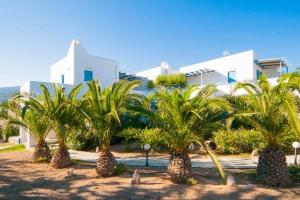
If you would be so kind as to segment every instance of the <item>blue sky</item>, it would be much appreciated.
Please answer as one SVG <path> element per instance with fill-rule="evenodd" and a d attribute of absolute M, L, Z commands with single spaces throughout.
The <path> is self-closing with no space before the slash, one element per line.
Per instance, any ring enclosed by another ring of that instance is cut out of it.
<path fill-rule="evenodd" d="M 174 68 L 221 56 L 224 49 L 234 53 L 252 49 L 262 58 L 275 57 L 286 57 L 292 69 L 300 66 L 300 1 L 294 0 L 226 0 L 202 0 L 196 1 L 188 0 L 121 0 L 117 1 L 111 0 L 104 1 L 98 0 L 93 1 L 89 0 L 34 1 L 24 0 L 0 0 L 0 86 L 20 85 L 28 80 L 50 81 L 50 65 L 65 55 L 71 40 L 75 38 L 80 40 L 87 50 L 92 54 L 114 59 L 119 61 L 122 70 L 134 72 L 159 65 L 161 60 L 167 60 Z"/>

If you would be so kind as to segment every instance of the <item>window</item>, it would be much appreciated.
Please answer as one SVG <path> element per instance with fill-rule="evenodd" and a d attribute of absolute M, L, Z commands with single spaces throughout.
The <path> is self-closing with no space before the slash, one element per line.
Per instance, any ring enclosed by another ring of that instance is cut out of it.
<path fill-rule="evenodd" d="M 288 67 L 283 66 L 283 67 L 280 68 L 279 66 L 277 70 L 280 74 L 288 73 Z"/>
<path fill-rule="evenodd" d="M 93 78 L 93 72 L 89 70 L 85 70 L 84 73 L 84 81 L 91 81 Z"/>
<path fill-rule="evenodd" d="M 228 72 L 228 83 L 232 83 L 236 82 L 236 71 L 232 71 Z"/>
<path fill-rule="evenodd" d="M 263 73 L 259 70 L 257 70 L 256 76 L 258 80 L 259 78 L 262 74 Z"/>
<path fill-rule="evenodd" d="M 61 84 L 64 84 L 65 80 L 63 79 L 65 79 L 64 75 L 61 75 Z"/>

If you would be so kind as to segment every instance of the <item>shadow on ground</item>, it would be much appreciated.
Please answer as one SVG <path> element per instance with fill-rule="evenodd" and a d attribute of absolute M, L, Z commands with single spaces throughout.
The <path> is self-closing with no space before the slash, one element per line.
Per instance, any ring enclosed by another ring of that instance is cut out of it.
<path fill-rule="evenodd" d="M 151 169 L 141 168 L 142 184 L 138 185 L 131 185 L 130 180 L 133 169 L 129 169 L 129 172 L 118 177 L 104 178 L 97 178 L 94 171 L 94 165 L 86 163 L 79 163 L 74 166 L 75 175 L 70 178 L 66 178 L 66 169 L 58 170 L 50 168 L 47 164 L 33 164 L 31 161 L 22 159 L 16 160 L 9 158 L 3 158 L 0 153 L 0 199 L 135 199 L 194 199 L 207 200 L 258 199 L 296 199 L 300 196 L 300 191 L 299 187 L 285 189 L 279 188 L 271 188 L 254 185 L 238 185 L 232 189 L 218 184 L 216 171 L 202 171 L 200 170 L 195 172 L 197 179 L 201 182 L 198 185 L 192 186 L 182 184 L 176 185 L 165 179 L 165 174 L 163 168 Z M 209 179 L 210 174 L 213 178 Z"/>

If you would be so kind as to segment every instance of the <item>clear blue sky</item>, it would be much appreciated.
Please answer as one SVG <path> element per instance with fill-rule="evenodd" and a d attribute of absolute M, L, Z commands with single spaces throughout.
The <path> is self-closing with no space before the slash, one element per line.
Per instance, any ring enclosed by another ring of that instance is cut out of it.
<path fill-rule="evenodd" d="M 286 57 L 293 69 L 300 66 L 300 1 L 296 0 L 226 0 L 201 0 L 197 1 L 175 0 L 121 0 L 117 1 L 111 0 L 104 1 L 96 0 L 73 0 L 47 1 L 0 0 L 0 86 L 18 85 L 30 80 L 50 81 L 50 65 L 65 55 L 71 40 L 75 38 L 79 39 L 89 52 L 93 54 L 118 60 L 122 69 L 134 72 L 158 65 L 161 60 L 167 60 L 174 68 L 221 56 L 226 49 L 232 53 L 253 49 L 261 58 L 274 57 Z"/>

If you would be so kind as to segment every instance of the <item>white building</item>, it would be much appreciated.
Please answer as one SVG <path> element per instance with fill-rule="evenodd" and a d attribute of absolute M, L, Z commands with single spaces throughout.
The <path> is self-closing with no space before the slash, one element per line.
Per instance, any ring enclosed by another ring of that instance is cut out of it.
<path fill-rule="evenodd" d="M 151 68 L 147 70 L 136 73 L 136 76 L 141 77 L 143 77 L 149 80 L 155 80 L 159 75 L 163 75 L 170 74 L 178 73 L 178 71 L 172 69 L 172 67 L 166 61 L 162 61 L 159 66 L 152 68 Z"/>
<path fill-rule="evenodd" d="M 220 95 L 225 94 L 231 93 L 234 87 L 234 83 L 239 82 L 251 81 L 255 81 L 261 74 L 265 74 L 272 83 L 275 83 L 278 77 L 283 73 L 288 72 L 288 68 L 287 64 L 284 60 L 279 58 L 267 59 L 259 59 L 255 54 L 253 50 L 247 51 L 231 55 L 223 56 L 219 58 L 214 59 L 190 65 L 179 68 L 177 72 L 173 70 L 171 73 L 184 73 L 187 78 L 189 84 L 195 84 L 201 86 L 209 84 L 212 84 L 217 86 Z M 158 73 L 161 71 L 160 68 L 154 68 L 147 70 L 135 74 L 147 78 L 151 80 L 155 79 L 157 75 L 164 74 L 169 74 L 169 71 L 163 71 L 163 73 Z"/>
<path fill-rule="evenodd" d="M 73 40 L 68 51 L 67 56 L 57 62 L 51 66 L 51 82 L 57 83 L 64 84 L 76 85 L 94 79 L 96 79 L 100 81 L 103 87 L 105 87 L 119 80 L 119 69 L 118 62 L 114 60 L 109 59 L 95 56 L 89 54 L 86 50 L 80 43 L 78 40 Z"/>
<path fill-rule="evenodd" d="M 49 90 L 52 95 L 53 93 L 53 85 L 54 83 L 63 85 L 66 91 L 70 91 L 75 85 L 82 83 L 95 79 L 99 80 L 103 87 L 106 87 L 115 82 L 119 80 L 119 65 L 117 61 L 105 58 L 90 55 L 80 43 L 78 40 L 73 40 L 69 48 L 67 55 L 62 59 L 57 62 L 51 66 L 51 76 L 50 78 L 51 82 L 35 81 L 29 81 L 18 87 L 14 87 L 0 88 L 0 93 L 3 100 L 7 100 L 10 96 L 17 92 L 18 92 L 22 95 L 40 95 L 41 91 L 40 84 L 44 84 Z M 33 139 L 25 128 L 20 128 L 20 134 L 21 142 L 25 144 L 27 148 L 35 145 L 34 137 Z M 86 83 L 80 93 L 83 94 L 87 88 Z M 55 137 L 52 132 L 48 137 L 50 139 Z"/>
<path fill-rule="evenodd" d="M 159 66 L 133 74 L 119 73 L 119 62 L 109 59 L 90 55 L 78 40 L 73 40 L 70 46 L 66 56 L 51 66 L 51 82 L 29 81 L 18 87 L 14 87 L 0 88 L 0 101 L 6 99 L 17 92 L 24 95 L 39 95 L 41 91 L 40 86 L 41 83 L 45 84 L 53 94 L 53 83 L 60 84 L 68 91 L 76 85 L 82 83 L 95 79 L 99 80 L 103 87 L 105 87 L 121 79 L 125 79 L 129 80 L 140 79 L 145 80 L 143 85 L 134 91 L 143 94 L 147 94 L 146 84 L 147 80 L 155 80 L 159 75 L 179 73 L 183 73 L 187 78 L 189 84 L 195 84 L 201 86 L 209 84 L 216 85 L 219 91 L 219 95 L 232 93 L 235 82 L 255 81 L 261 74 L 265 74 L 273 84 L 275 83 L 278 77 L 283 73 L 288 71 L 287 63 L 282 59 L 259 59 L 252 50 L 247 51 L 236 54 L 223 56 L 219 58 L 182 67 L 177 70 L 173 70 L 171 66 L 165 61 L 161 62 Z M 35 141 L 26 130 L 21 128 L 20 133 L 21 142 L 26 144 L 27 148 L 35 145 Z M 85 92 L 87 88 L 85 83 L 81 94 Z M 50 133 L 49 138 L 55 138 L 54 133 Z"/>

